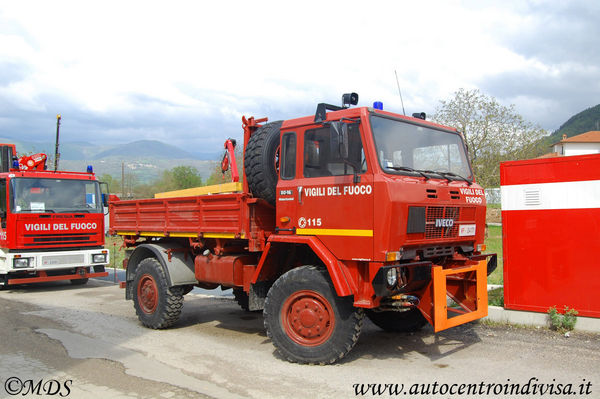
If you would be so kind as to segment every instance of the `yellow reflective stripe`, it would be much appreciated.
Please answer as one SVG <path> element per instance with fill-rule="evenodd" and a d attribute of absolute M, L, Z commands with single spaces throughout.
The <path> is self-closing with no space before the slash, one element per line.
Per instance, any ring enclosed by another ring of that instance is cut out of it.
<path fill-rule="evenodd" d="M 163 237 L 167 236 L 163 233 L 159 232 L 140 232 L 139 236 L 144 236 L 159 237 Z"/>
<path fill-rule="evenodd" d="M 169 236 L 172 237 L 198 237 L 198 234 L 196 233 L 170 233 Z"/>
<path fill-rule="evenodd" d="M 373 230 L 349 229 L 306 229 L 299 228 L 295 231 L 299 235 L 316 235 L 339 236 L 350 236 L 369 237 L 373 237 Z"/>
<path fill-rule="evenodd" d="M 141 236 L 164 237 L 168 236 L 160 232 L 142 232 L 138 233 L 134 231 L 119 231 L 115 234 L 124 236 L 127 235 L 134 236 L 138 235 Z M 232 239 L 236 238 L 236 234 L 232 233 L 205 233 L 201 235 L 205 238 L 225 238 Z M 174 232 L 167 235 L 171 237 L 197 237 L 200 235 L 197 233 L 180 233 Z M 241 234 L 240 238 L 245 240 L 245 234 Z"/>
<path fill-rule="evenodd" d="M 232 239 L 235 238 L 235 234 L 233 233 L 205 233 L 204 232 L 203 237 L 208 238 L 228 238 Z M 245 234 L 241 234 L 240 238 L 244 239 L 245 238 Z"/>

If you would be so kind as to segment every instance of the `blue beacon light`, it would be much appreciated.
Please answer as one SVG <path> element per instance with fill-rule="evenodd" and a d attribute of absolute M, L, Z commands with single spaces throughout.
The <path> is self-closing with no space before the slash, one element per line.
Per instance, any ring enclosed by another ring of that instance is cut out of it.
<path fill-rule="evenodd" d="M 373 107 L 374 109 L 383 110 L 383 103 L 381 101 L 377 101 L 373 103 Z"/>
<path fill-rule="evenodd" d="M 91 165 L 87 165 L 87 173 L 93 173 L 93 166 Z"/>

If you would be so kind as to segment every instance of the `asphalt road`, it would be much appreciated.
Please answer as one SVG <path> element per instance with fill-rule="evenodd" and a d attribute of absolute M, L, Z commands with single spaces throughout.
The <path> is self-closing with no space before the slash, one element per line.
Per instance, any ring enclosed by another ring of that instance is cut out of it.
<path fill-rule="evenodd" d="M 131 301 L 124 301 L 124 291 L 107 282 L 93 280 L 79 288 L 63 282 L 0 291 L 0 397 L 49 397 L 48 391 L 60 390 L 54 397 L 87 398 L 338 398 L 367 397 L 444 398 L 550 397 L 600 398 L 600 336 L 573 332 L 569 338 L 544 329 L 495 326 L 473 323 L 436 334 L 429 328 L 414 334 L 386 334 L 366 320 L 359 343 L 342 362 L 329 366 L 308 366 L 288 363 L 280 359 L 264 331 L 261 313 L 244 313 L 230 297 L 186 296 L 182 317 L 176 326 L 168 330 L 158 331 L 146 329 L 138 323 Z M 528 382 L 529 395 L 509 395 L 510 384 L 521 384 L 518 388 L 524 391 Z M 472 396 L 467 389 L 469 385 L 482 389 Z M 572 394 L 563 395 L 567 385 L 572 384 Z M 418 394 L 413 389 L 428 389 L 430 393 Z"/>

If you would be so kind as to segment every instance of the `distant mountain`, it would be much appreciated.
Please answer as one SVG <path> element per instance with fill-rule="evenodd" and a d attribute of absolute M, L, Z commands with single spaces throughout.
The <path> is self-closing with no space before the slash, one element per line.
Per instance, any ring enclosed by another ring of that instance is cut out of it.
<path fill-rule="evenodd" d="M 129 175 L 138 183 L 149 183 L 160 177 L 164 171 L 182 165 L 195 167 L 203 178 L 207 178 L 211 174 L 222 151 L 199 153 L 191 153 L 169 144 L 163 142 L 151 140 L 140 140 L 125 144 L 109 144 L 101 145 L 84 142 L 61 142 L 59 149 L 60 154 L 59 169 L 73 171 L 85 171 L 88 165 L 92 165 L 97 175 L 107 174 L 120 179 L 122 171 Z M 15 144 L 19 155 L 35 153 L 46 153 L 49 159 L 48 165 L 53 165 L 55 144 L 50 142 L 30 142 L 12 138 L 0 137 L 0 143 L 10 143 Z"/>
<path fill-rule="evenodd" d="M 100 146 L 85 142 L 68 142 L 60 144 L 59 150 L 62 160 L 70 160 L 91 159 L 97 152 L 105 150 L 108 146 Z M 44 153 L 51 157 L 53 157 L 55 150 L 55 143 L 45 142 L 33 142 L 23 141 L 12 138 L 0 138 L 0 142 L 5 143 L 11 143 L 16 145 L 18 155 L 19 154 L 40 153 Z"/>
<path fill-rule="evenodd" d="M 128 157 L 137 159 L 142 158 L 178 159 L 197 159 L 197 156 L 174 146 L 155 140 L 140 140 L 129 143 L 113 146 L 93 156 L 95 160 L 111 157 Z"/>
<path fill-rule="evenodd" d="M 589 108 L 573 116 L 569 119 L 547 138 L 548 144 L 550 145 L 559 141 L 562 139 L 563 133 L 570 137 L 590 131 L 596 131 L 600 130 L 600 104 Z"/>

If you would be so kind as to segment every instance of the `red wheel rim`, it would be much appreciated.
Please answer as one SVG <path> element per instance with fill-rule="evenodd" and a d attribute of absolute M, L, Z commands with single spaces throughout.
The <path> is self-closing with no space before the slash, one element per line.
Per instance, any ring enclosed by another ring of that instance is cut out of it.
<path fill-rule="evenodd" d="M 158 288 L 154 279 L 150 274 L 144 274 L 141 278 L 138 285 L 137 291 L 138 301 L 141 309 L 144 313 L 148 314 L 152 314 L 155 310 L 158 304 Z"/>
<path fill-rule="evenodd" d="M 332 308 L 328 300 L 318 293 L 310 290 L 297 291 L 285 301 L 282 307 L 282 322 L 284 330 L 288 337 L 296 343 L 305 346 L 317 346 L 327 341 L 332 334 L 335 327 L 335 316 Z"/>

